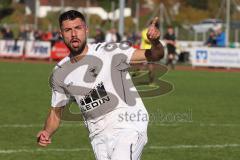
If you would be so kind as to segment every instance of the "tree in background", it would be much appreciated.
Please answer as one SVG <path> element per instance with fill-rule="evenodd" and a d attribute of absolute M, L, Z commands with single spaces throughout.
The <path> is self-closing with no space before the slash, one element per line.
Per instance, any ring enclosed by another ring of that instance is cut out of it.
<path fill-rule="evenodd" d="M 194 8 L 205 10 L 208 9 L 208 0 L 197 0 L 199 1 L 193 0 L 186 0 L 186 3 Z"/>
<path fill-rule="evenodd" d="M 5 17 L 9 15 L 13 12 L 13 9 L 11 7 L 12 0 L 0 0 L 0 20 Z"/>

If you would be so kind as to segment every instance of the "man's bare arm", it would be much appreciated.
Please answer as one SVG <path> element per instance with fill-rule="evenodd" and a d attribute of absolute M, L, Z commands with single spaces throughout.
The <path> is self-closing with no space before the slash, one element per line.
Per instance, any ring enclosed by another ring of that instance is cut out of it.
<path fill-rule="evenodd" d="M 52 107 L 49 112 L 48 116 L 45 123 L 44 129 L 39 132 L 37 136 L 38 140 L 38 144 L 41 146 L 45 146 L 44 147 L 51 143 L 51 137 L 55 132 L 58 128 L 60 124 L 62 111 L 63 107 L 56 107 L 54 108 Z"/>
<path fill-rule="evenodd" d="M 156 28 L 155 25 L 157 23 L 158 19 L 156 16 L 152 23 L 148 29 L 147 36 L 152 46 L 151 45 L 151 49 L 139 49 L 135 50 L 131 59 L 132 64 L 133 62 L 152 61 L 157 61 L 164 57 L 164 48 L 162 44 L 161 44 L 159 40 L 160 36 L 160 32 L 159 29 Z"/>

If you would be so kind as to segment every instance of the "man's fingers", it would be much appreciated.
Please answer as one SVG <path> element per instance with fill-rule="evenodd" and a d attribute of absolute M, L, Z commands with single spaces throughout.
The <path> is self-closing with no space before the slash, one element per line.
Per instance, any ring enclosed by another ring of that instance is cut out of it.
<path fill-rule="evenodd" d="M 51 143 L 51 139 L 48 132 L 44 130 L 42 131 L 40 131 L 37 135 L 37 143 L 41 146 L 45 147 L 49 144 Z"/>
<path fill-rule="evenodd" d="M 150 29 L 149 30 L 147 34 L 148 38 L 152 39 L 153 38 L 154 39 L 159 37 L 160 36 L 160 32 L 158 30 Z"/>
<path fill-rule="evenodd" d="M 38 143 L 40 146 L 44 146 L 44 147 L 51 143 L 51 139 L 48 140 L 39 138 Z"/>
<path fill-rule="evenodd" d="M 39 131 L 36 137 L 39 138 L 41 136 L 42 132 L 41 130 L 40 133 Z"/>
<path fill-rule="evenodd" d="M 51 141 L 51 138 L 42 134 L 37 138 L 37 141 Z"/>
<path fill-rule="evenodd" d="M 152 22 L 151 25 L 152 26 L 154 26 L 155 27 L 158 22 L 158 19 L 160 18 L 156 17 L 155 17 Z"/>
<path fill-rule="evenodd" d="M 40 142 L 37 144 L 43 147 L 45 147 L 50 143 L 43 143 Z"/>
<path fill-rule="evenodd" d="M 40 140 L 39 143 L 46 144 L 50 144 L 51 142 L 51 140 Z"/>
<path fill-rule="evenodd" d="M 43 130 L 41 131 L 37 134 L 37 137 L 41 137 L 42 136 L 48 138 L 50 137 L 49 133 L 47 131 Z"/>

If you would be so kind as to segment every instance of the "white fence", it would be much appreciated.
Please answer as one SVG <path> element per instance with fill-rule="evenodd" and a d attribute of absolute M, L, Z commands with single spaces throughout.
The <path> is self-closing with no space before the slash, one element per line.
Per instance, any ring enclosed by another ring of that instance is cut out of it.
<path fill-rule="evenodd" d="M 18 40 L 20 41 L 10 40 L 0 40 L 0 57 L 5 57 L 24 58 L 29 58 L 44 59 L 42 58 L 51 59 L 61 59 L 69 54 L 69 51 L 63 42 L 60 41 L 55 43 L 53 47 L 51 46 L 51 42 L 45 41 L 26 41 Z"/>
<path fill-rule="evenodd" d="M 220 67 L 226 67 L 240 68 L 240 49 L 234 48 L 212 48 L 203 47 L 199 48 L 192 48 L 190 53 L 191 57 L 190 55 L 191 62 L 193 66 L 204 66 L 209 67 L 207 66 Z"/>
<path fill-rule="evenodd" d="M 6 56 L 7 57 L 19 57 L 23 56 L 24 44 L 26 42 L 22 41 L 18 41 L 10 40 L 11 41 L 0 40 L 0 56 L 2 57 Z"/>

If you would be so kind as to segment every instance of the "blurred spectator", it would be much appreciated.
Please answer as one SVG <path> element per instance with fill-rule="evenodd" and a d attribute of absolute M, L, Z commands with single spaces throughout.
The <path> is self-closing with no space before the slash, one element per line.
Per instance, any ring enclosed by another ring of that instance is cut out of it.
<path fill-rule="evenodd" d="M 105 35 L 103 31 L 99 28 L 98 29 L 97 27 L 96 32 L 94 39 L 95 43 L 100 43 L 105 41 Z"/>
<path fill-rule="evenodd" d="M 56 42 L 62 41 L 61 40 L 61 36 L 60 38 L 59 32 L 57 28 L 54 28 L 52 32 L 51 46 L 54 46 Z"/>
<path fill-rule="evenodd" d="M 147 28 L 143 29 L 143 31 L 141 33 L 141 47 L 139 48 L 144 49 L 150 49 L 151 47 L 150 41 L 148 40 L 147 35 L 148 28 Z"/>
<path fill-rule="evenodd" d="M 225 45 L 225 38 L 226 40 L 225 33 L 226 32 L 223 32 L 221 27 L 220 27 L 216 29 L 216 43 L 217 47 L 225 47 L 226 43 Z"/>
<path fill-rule="evenodd" d="M 0 37 L 2 40 L 5 30 L 5 28 L 1 28 L 0 31 Z"/>
<path fill-rule="evenodd" d="M 34 39 L 38 41 L 41 41 L 43 36 L 43 32 L 40 30 L 36 30 L 34 33 Z"/>
<path fill-rule="evenodd" d="M 117 32 L 115 28 L 113 28 L 109 30 L 106 35 L 105 40 L 107 42 L 120 42 L 121 41 L 121 37 L 119 33 Z"/>
<path fill-rule="evenodd" d="M 121 42 L 122 38 L 120 34 L 116 31 L 117 42 Z"/>
<path fill-rule="evenodd" d="M 141 37 L 140 33 L 136 33 L 135 32 L 131 33 L 127 33 L 127 35 L 126 40 L 130 42 L 134 48 L 140 49 Z"/>
<path fill-rule="evenodd" d="M 61 39 L 59 35 L 59 33 L 57 29 L 55 28 L 52 32 L 52 41 L 57 41 Z"/>
<path fill-rule="evenodd" d="M 176 38 L 173 27 L 171 26 L 170 25 L 167 29 L 167 33 L 164 35 L 164 39 L 167 45 L 167 51 L 168 55 L 167 56 L 167 60 L 166 65 L 168 65 L 166 66 L 171 65 L 172 70 L 173 69 L 175 68 L 174 63 L 175 58 L 176 54 Z"/>
<path fill-rule="evenodd" d="M 19 40 L 27 40 L 27 32 L 24 26 L 21 26 L 19 30 L 18 36 L 17 36 Z"/>
<path fill-rule="evenodd" d="M 27 40 L 35 40 L 35 33 L 33 28 L 31 27 L 29 27 L 25 30 L 27 30 Z"/>
<path fill-rule="evenodd" d="M 44 32 L 42 35 L 41 39 L 44 41 L 51 41 L 52 39 L 52 33 L 48 31 L 49 32 Z"/>
<path fill-rule="evenodd" d="M 14 36 L 12 30 L 8 27 L 4 29 L 3 34 L 3 39 L 7 40 L 14 39 Z"/>
<path fill-rule="evenodd" d="M 214 31 L 215 30 L 210 30 L 210 33 L 208 38 L 205 44 L 206 45 L 209 47 L 215 47 L 217 43 L 216 42 L 216 35 Z"/>

